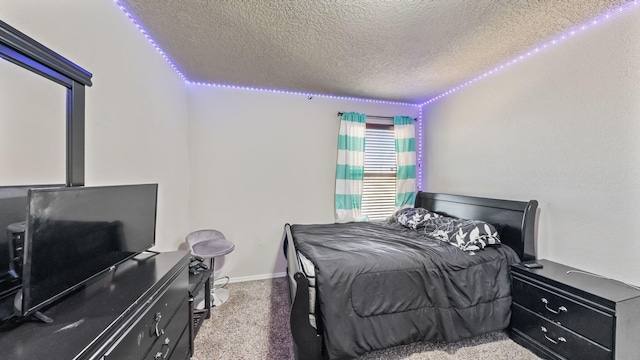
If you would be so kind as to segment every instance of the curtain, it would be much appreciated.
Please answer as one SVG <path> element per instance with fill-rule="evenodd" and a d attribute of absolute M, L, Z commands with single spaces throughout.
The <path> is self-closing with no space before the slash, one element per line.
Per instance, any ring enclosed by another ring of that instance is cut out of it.
<path fill-rule="evenodd" d="M 365 221 L 368 219 L 361 215 L 362 189 L 364 174 L 364 159 L 366 128 L 366 115 L 353 112 L 342 114 L 338 139 L 338 153 L 336 173 L 335 203 L 336 213 L 336 222 Z"/>
<path fill-rule="evenodd" d="M 406 116 L 394 116 L 394 127 L 397 171 L 396 176 L 396 190 L 395 211 L 408 207 L 413 207 L 415 201 L 416 191 L 416 168 L 414 118 Z"/>

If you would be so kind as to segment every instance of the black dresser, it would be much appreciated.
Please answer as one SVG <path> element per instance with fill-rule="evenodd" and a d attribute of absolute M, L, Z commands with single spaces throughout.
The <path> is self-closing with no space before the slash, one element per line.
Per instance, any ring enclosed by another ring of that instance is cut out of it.
<path fill-rule="evenodd" d="M 602 359 L 633 360 L 640 359 L 640 290 L 617 281 L 605 278 L 547 260 L 539 260 L 544 268 L 530 269 L 518 264 L 511 267 L 513 300 L 510 332 L 512 339 L 542 357 L 548 359 L 581 359 L 598 360 Z"/>
<path fill-rule="evenodd" d="M 55 321 L 50 324 L 33 321 L 19 323 L 5 322 L 0 325 L 0 358 L 13 360 L 30 359 L 109 359 L 163 359 L 184 360 L 189 358 L 189 326 L 188 275 L 189 253 L 180 251 L 155 254 L 146 253 L 125 262 L 92 280 L 84 287 L 42 311 Z"/>

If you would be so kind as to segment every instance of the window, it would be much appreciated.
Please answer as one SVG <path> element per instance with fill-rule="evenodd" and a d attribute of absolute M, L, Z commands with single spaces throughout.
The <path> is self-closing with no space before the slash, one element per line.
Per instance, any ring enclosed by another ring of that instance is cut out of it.
<path fill-rule="evenodd" d="M 370 220 L 383 219 L 393 214 L 395 206 L 396 184 L 396 163 L 395 138 L 393 125 L 366 123 L 366 130 L 364 172 L 363 191 L 362 198 L 361 211 L 362 215 L 368 216 Z"/>

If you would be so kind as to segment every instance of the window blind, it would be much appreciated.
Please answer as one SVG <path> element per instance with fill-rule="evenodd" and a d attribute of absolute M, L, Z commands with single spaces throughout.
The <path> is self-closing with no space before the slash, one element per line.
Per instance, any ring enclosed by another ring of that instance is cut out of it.
<path fill-rule="evenodd" d="M 392 215 L 395 207 L 396 175 L 396 160 L 394 130 L 392 125 L 367 124 L 365 146 L 364 172 L 363 189 L 361 211 L 363 215 L 367 215 L 370 220 L 383 219 Z"/>

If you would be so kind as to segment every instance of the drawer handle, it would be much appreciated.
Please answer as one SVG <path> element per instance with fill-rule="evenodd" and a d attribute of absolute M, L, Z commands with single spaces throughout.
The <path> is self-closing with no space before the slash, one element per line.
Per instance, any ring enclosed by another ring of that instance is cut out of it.
<path fill-rule="evenodd" d="M 162 351 L 157 352 L 154 357 L 154 359 L 166 359 L 167 355 L 168 357 L 170 346 L 169 348 L 170 339 L 167 337 L 162 345 L 162 348 L 166 347 L 165 353 L 163 355 Z"/>
<path fill-rule="evenodd" d="M 543 333 L 545 338 L 550 342 L 557 345 L 558 343 L 563 342 L 561 343 L 566 343 L 566 339 L 563 337 L 558 337 L 557 340 L 555 340 L 547 336 L 547 334 L 548 330 L 544 327 L 542 325 L 541 330 Z"/>
<path fill-rule="evenodd" d="M 545 307 L 548 311 L 554 314 L 558 314 L 562 312 L 566 312 L 568 311 L 566 307 L 562 306 L 559 307 L 557 311 L 552 309 L 548 307 L 548 300 L 545 298 L 541 298 L 541 300 Z"/>
<path fill-rule="evenodd" d="M 158 328 L 160 320 L 162 316 L 160 312 L 157 312 L 155 315 L 154 319 L 155 325 L 155 333 L 156 337 L 159 337 L 164 334 L 164 329 L 160 329 Z"/>

